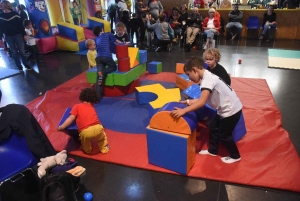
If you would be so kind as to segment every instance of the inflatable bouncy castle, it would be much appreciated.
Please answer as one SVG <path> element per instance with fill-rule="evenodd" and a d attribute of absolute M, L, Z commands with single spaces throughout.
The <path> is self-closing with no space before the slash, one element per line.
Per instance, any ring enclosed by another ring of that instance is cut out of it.
<path fill-rule="evenodd" d="M 87 48 L 84 45 L 86 39 L 91 39 L 96 37 L 92 33 L 93 26 L 99 26 L 103 27 L 105 31 L 110 31 L 109 22 L 95 17 L 94 16 L 97 11 L 103 11 L 100 2 L 85 0 L 76 0 L 77 7 L 76 20 L 72 14 L 74 9 L 74 2 L 69 0 L 27 0 L 25 2 L 29 17 L 35 28 L 37 30 L 36 39 L 37 44 L 41 53 L 47 53 L 59 49 L 73 51 L 81 51 Z"/>

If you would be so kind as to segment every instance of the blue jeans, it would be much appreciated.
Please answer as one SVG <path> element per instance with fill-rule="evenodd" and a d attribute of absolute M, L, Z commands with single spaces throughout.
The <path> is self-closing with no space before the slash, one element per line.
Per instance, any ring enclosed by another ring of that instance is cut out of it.
<path fill-rule="evenodd" d="M 271 37 L 271 34 L 270 29 L 275 29 L 276 28 L 276 24 L 268 23 L 267 23 L 263 26 L 263 30 L 261 34 L 264 35 L 268 32 L 269 33 L 269 37 Z"/>
<path fill-rule="evenodd" d="M 105 84 L 105 82 L 107 75 L 108 74 L 117 70 L 117 67 L 115 62 L 113 59 L 113 58 L 99 56 L 99 57 L 96 58 L 97 70 L 96 91 L 97 89 L 98 93 L 99 91 L 100 99 L 102 99 L 103 93 L 103 87 Z M 98 72 L 102 72 L 102 84 L 100 85 L 98 85 L 98 78 L 99 80 Z"/>
<path fill-rule="evenodd" d="M 209 37 L 211 42 L 212 42 L 214 38 L 214 34 L 215 36 L 217 34 L 217 30 L 213 29 L 206 29 L 208 30 L 204 30 L 204 34 L 208 35 L 207 36 L 207 40 Z"/>
<path fill-rule="evenodd" d="M 11 36 L 5 35 L 5 39 L 9 46 L 11 50 L 12 56 L 15 62 L 15 63 L 20 70 L 22 70 L 22 66 L 19 59 L 17 51 L 19 51 L 20 54 L 22 59 L 22 62 L 25 67 L 29 67 L 27 60 L 27 55 L 25 52 L 24 47 L 24 43 L 22 34 L 16 34 L 18 35 Z"/>
<path fill-rule="evenodd" d="M 232 34 L 232 28 L 237 28 L 237 36 L 240 36 L 240 34 L 242 30 L 243 27 L 241 23 L 239 22 L 229 22 L 226 26 L 226 30 L 227 38 L 231 32 Z"/>

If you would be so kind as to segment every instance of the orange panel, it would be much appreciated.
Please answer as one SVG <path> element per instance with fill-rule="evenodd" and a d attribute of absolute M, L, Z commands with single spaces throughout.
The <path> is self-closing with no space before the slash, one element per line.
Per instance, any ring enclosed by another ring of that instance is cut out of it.
<path fill-rule="evenodd" d="M 191 168 L 192 168 L 195 162 L 195 158 L 196 148 L 195 150 L 196 142 L 196 128 L 190 136 L 189 135 L 187 149 L 188 149 L 187 152 L 187 171 L 185 172 L 189 172 Z"/>
<path fill-rule="evenodd" d="M 183 134 L 189 135 L 193 133 L 192 132 L 189 125 L 185 120 L 185 119 L 181 117 L 177 119 L 176 119 L 172 117 L 171 118 L 170 111 L 159 111 L 159 112 L 152 116 L 149 126 L 152 128 L 167 131 Z"/>
<path fill-rule="evenodd" d="M 176 63 L 176 73 L 179 74 L 185 74 L 184 69 L 184 64 L 182 63 Z"/>
<path fill-rule="evenodd" d="M 176 86 L 182 90 L 184 90 L 194 83 L 195 82 L 185 80 L 178 76 L 176 76 Z"/>

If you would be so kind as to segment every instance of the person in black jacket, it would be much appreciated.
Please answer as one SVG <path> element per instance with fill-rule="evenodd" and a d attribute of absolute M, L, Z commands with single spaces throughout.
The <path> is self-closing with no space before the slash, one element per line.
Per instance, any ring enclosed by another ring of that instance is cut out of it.
<path fill-rule="evenodd" d="M 27 60 L 27 54 L 25 53 L 24 46 L 24 36 L 26 36 L 26 34 L 20 15 L 16 12 L 12 10 L 11 2 L 7 1 L 2 1 L 1 4 L 2 7 L 4 12 L 0 14 L 0 38 L 2 38 L 4 34 L 5 39 L 9 46 L 11 50 L 12 55 L 16 65 L 19 69 L 20 71 L 24 70 L 20 62 L 20 60 L 17 54 L 18 50 L 21 55 L 23 65 L 24 65 L 27 70 L 31 70 L 31 68 L 28 63 Z"/>
<path fill-rule="evenodd" d="M 243 12 L 239 10 L 239 8 L 238 4 L 235 4 L 234 6 L 233 4 L 234 10 L 231 10 L 228 15 L 229 19 L 229 23 L 226 26 L 226 39 L 229 39 L 231 37 L 232 41 L 233 40 L 240 37 L 240 33 L 241 33 L 243 27 L 241 23 L 243 15 Z M 238 30 L 235 32 L 233 32 L 233 28 L 235 28 Z"/>
<path fill-rule="evenodd" d="M 265 13 L 263 18 L 263 22 L 262 24 L 263 30 L 260 37 L 259 38 L 260 40 L 264 38 L 268 31 L 268 39 L 267 39 L 268 41 L 271 36 L 270 30 L 272 29 L 276 29 L 276 24 L 277 26 L 276 19 L 276 13 L 272 11 L 274 10 L 273 6 L 269 6 L 268 10 L 269 11 Z"/>
<path fill-rule="evenodd" d="M 17 7 L 17 11 L 19 14 L 21 18 L 21 21 L 24 22 L 24 20 L 28 20 L 28 17 L 25 11 L 24 10 L 26 9 L 24 5 L 23 4 L 19 4 Z"/>

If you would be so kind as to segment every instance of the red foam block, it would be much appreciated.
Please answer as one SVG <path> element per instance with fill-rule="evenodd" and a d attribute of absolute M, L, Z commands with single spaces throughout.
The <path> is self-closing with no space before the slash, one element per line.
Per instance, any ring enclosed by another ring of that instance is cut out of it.
<path fill-rule="evenodd" d="M 116 56 L 118 59 L 127 58 L 129 57 L 128 50 L 128 46 L 125 44 L 117 44 L 116 47 Z"/>
<path fill-rule="evenodd" d="M 36 39 L 36 43 L 40 52 L 44 54 L 50 52 L 54 51 L 58 49 L 57 44 L 56 38 L 55 36 L 51 36 L 51 37 L 42 38 Z"/>
<path fill-rule="evenodd" d="M 118 71 L 122 72 L 126 72 L 130 71 L 130 58 L 128 57 L 126 58 L 118 59 Z"/>
<path fill-rule="evenodd" d="M 103 94 L 104 92 L 104 96 L 113 97 L 118 96 L 122 96 L 133 93 L 135 89 L 135 87 L 139 87 L 140 85 L 140 78 L 138 78 L 136 79 L 128 85 L 126 86 L 105 86 L 104 89 Z"/>

